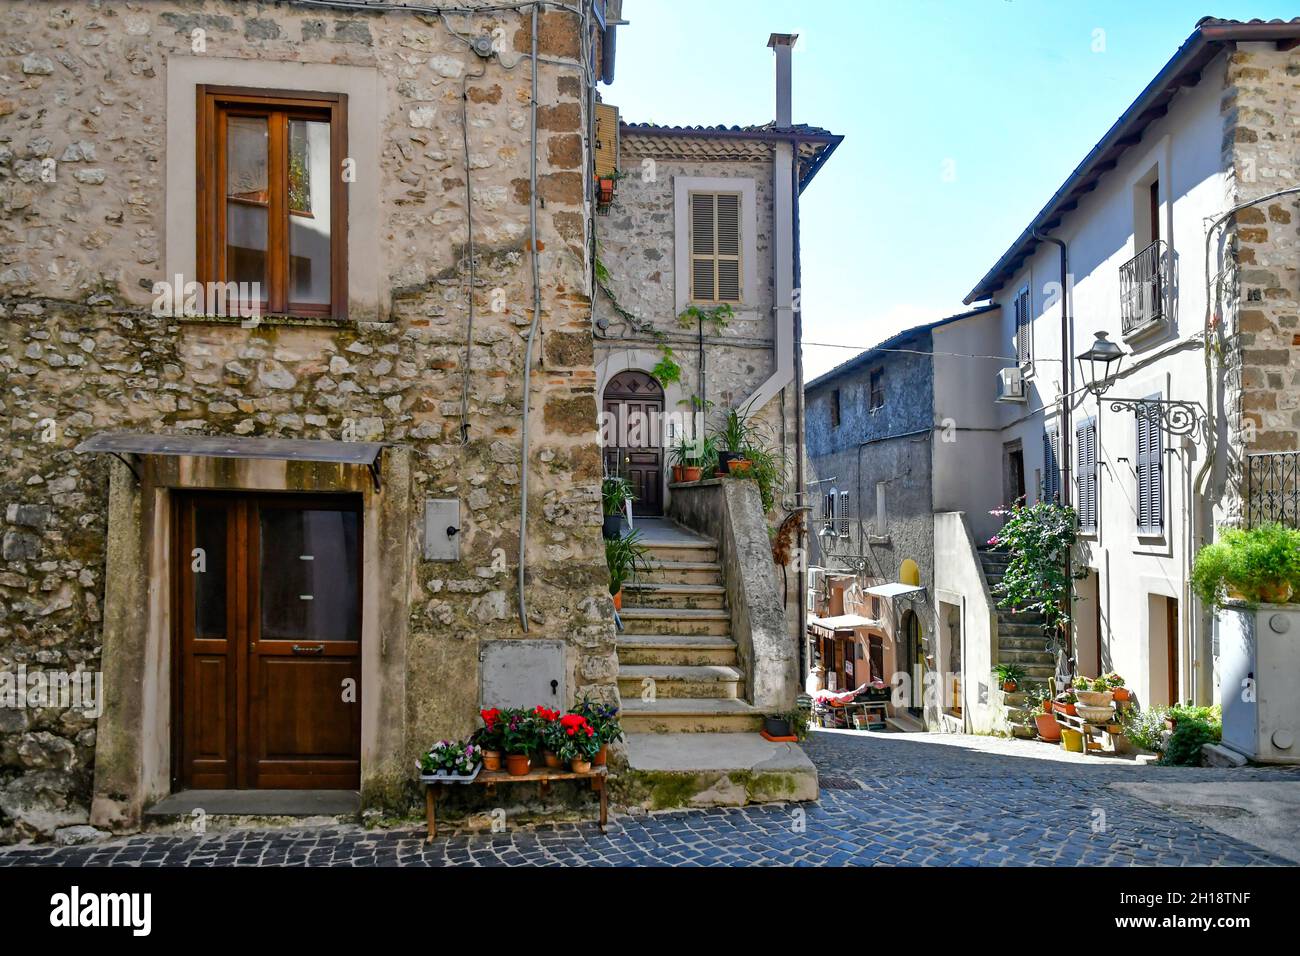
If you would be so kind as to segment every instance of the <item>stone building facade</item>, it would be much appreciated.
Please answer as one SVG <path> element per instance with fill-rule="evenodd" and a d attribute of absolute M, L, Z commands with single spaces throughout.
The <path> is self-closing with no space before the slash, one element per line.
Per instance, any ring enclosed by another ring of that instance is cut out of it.
<path fill-rule="evenodd" d="M 81 2 L 11 6 L 0 29 L 0 57 L 12 81 L 0 98 L 0 360 L 4 426 L 0 487 L 6 504 L 0 565 L 0 672 L 16 674 L 86 672 L 103 675 L 99 707 L 0 707 L 0 839 L 22 838 L 77 824 L 128 828 L 175 786 L 187 712 L 179 709 L 172 596 L 184 574 L 171 509 L 188 492 L 316 494 L 355 502 L 361 525 L 358 755 L 363 806 L 404 809 L 416 756 L 435 739 L 468 735 L 475 725 L 486 661 L 544 660 L 557 705 L 582 692 L 616 700 L 613 618 L 601 545 L 595 359 L 590 321 L 591 111 L 603 46 L 606 4 L 545 4 L 448 17 L 307 3 Z M 339 172 L 346 185 L 345 293 L 330 315 L 266 314 L 255 320 L 159 314 L 160 284 L 197 278 L 197 89 L 305 91 L 347 101 Z M 235 443 L 235 460 L 207 457 L 182 441 L 172 454 L 77 454 L 88 438 L 118 433 L 311 441 L 289 461 Z M 444 532 L 426 519 L 426 499 L 451 501 L 458 547 L 452 560 L 426 560 L 430 539 Z M 379 444 L 372 468 L 330 459 L 338 442 Z M 521 486 L 526 472 L 528 525 L 521 550 Z M 531 347 L 531 391 L 522 390 Z"/>

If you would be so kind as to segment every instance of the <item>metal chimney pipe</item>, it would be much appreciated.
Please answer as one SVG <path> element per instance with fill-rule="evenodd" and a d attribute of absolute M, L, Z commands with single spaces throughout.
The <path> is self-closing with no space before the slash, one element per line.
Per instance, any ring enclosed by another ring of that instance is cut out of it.
<path fill-rule="evenodd" d="M 791 127 L 792 123 L 792 50 L 798 38 L 798 34 L 784 34 L 772 33 L 767 44 L 774 51 L 776 70 L 776 125 L 778 129 Z"/>

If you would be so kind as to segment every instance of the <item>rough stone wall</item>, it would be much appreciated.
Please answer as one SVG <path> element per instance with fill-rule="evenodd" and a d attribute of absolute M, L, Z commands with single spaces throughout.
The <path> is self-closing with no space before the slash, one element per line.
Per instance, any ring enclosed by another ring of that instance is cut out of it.
<path fill-rule="evenodd" d="M 1300 316 L 1300 200 L 1291 195 L 1240 211 L 1226 229 L 1229 250 L 1235 249 L 1235 281 L 1225 284 L 1223 321 L 1226 340 L 1225 408 L 1230 436 L 1230 485 L 1241 489 L 1241 456 L 1248 453 L 1300 451 Z M 1271 44 L 1244 44 L 1229 55 L 1222 109 L 1224 117 L 1224 163 L 1229 174 L 1232 205 L 1298 184 L 1300 160 L 1300 51 L 1281 52 Z M 1239 515 L 1240 501 L 1232 501 L 1228 513 Z"/>
<path fill-rule="evenodd" d="M 409 736 L 412 749 L 440 736 L 466 734 L 474 725 L 479 640 L 521 635 L 515 615 L 523 361 L 532 298 L 528 246 L 529 69 L 526 58 L 511 72 L 494 59 L 468 86 L 479 273 L 470 385 L 470 442 L 460 444 L 460 394 L 466 315 L 464 174 L 460 130 L 461 77 L 482 63 L 435 18 L 399 13 L 354 15 L 291 4 L 204 2 L 26 4 L 7 6 L 0 32 L 0 62 L 10 82 L 0 96 L 0 384 L 4 426 L 0 494 L 6 504 L 0 572 L 0 668 L 99 669 L 108 464 L 71 450 L 91 433 L 116 430 L 384 440 L 411 447 L 416 497 L 460 497 L 465 522 L 458 564 L 417 564 L 410 590 Z M 385 286 L 379 313 L 341 327 L 267 318 L 259 328 L 154 317 L 150 288 L 164 277 L 165 79 L 169 55 L 190 54 L 193 28 L 206 30 L 207 56 L 353 65 L 375 69 L 382 80 L 380 234 L 368 238 Z M 599 458 L 587 270 L 585 92 L 579 68 L 543 64 L 538 92 L 543 314 L 533 378 L 529 596 L 532 637 L 567 641 L 580 686 L 613 698 L 616 661 L 599 531 Z M 73 711 L 0 709 L 0 840 L 85 820 L 93 772 L 95 724 Z M 551 10 L 541 18 L 540 51 L 551 58 L 577 59 L 582 49 L 577 17 Z M 455 19 L 461 33 L 501 30 L 512 58 L 530 44 L 526 11 Z M 53 183 L 39 175 L 47 158 L 57 162 Z"/>

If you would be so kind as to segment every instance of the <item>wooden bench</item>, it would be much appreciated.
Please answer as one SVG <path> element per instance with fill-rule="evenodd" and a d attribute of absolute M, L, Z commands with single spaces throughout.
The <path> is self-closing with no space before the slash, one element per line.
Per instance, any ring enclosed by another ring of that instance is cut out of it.
<path fill-rule="evenodd" d="M 589 772 L 579 773 L 564 769 L 554 769 L 539 767 L 522 776 L 514 776 L 503 770 L 494 771 L 482 770 L 472 783 L 425 781 L 427 837 L 426 842 L 432 842 L 437 836 L 436 806 L 444 786 L 472 786 L 477 785 L 486 787 L 490 796 L 499 784 L 533 783 L 538 785 L 540 796 L 545 797 L 553 781 L 588 780 L 592 790 L 599 795 L 599 825 L 603 833 L 607 825 L 607 767 L 593 767 Z"/>

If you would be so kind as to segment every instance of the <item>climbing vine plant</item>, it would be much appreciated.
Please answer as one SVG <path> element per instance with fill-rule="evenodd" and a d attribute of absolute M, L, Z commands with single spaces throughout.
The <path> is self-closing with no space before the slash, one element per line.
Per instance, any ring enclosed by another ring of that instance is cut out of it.
<path fill-rule="evenodd" d="M 999 607 L 1036 611 L 1044 615 L 1044 630 L 1050 636 L 1059 637 L 1071 623 L 1073 596 L 1072 580 L 1065 573 L 1065 559 L 1078 540 L 1078 521 L 1075 509 L 1050 502 L 1040 502 L 1028 507 L 1022 500 L 1012 506 L 993 510 L 990 514 L 1007 519 L 1003 529 L 988 541 L 991 546 L 1007 551 L 1011 558 L 1001 581 L 993 588 Z"/>

